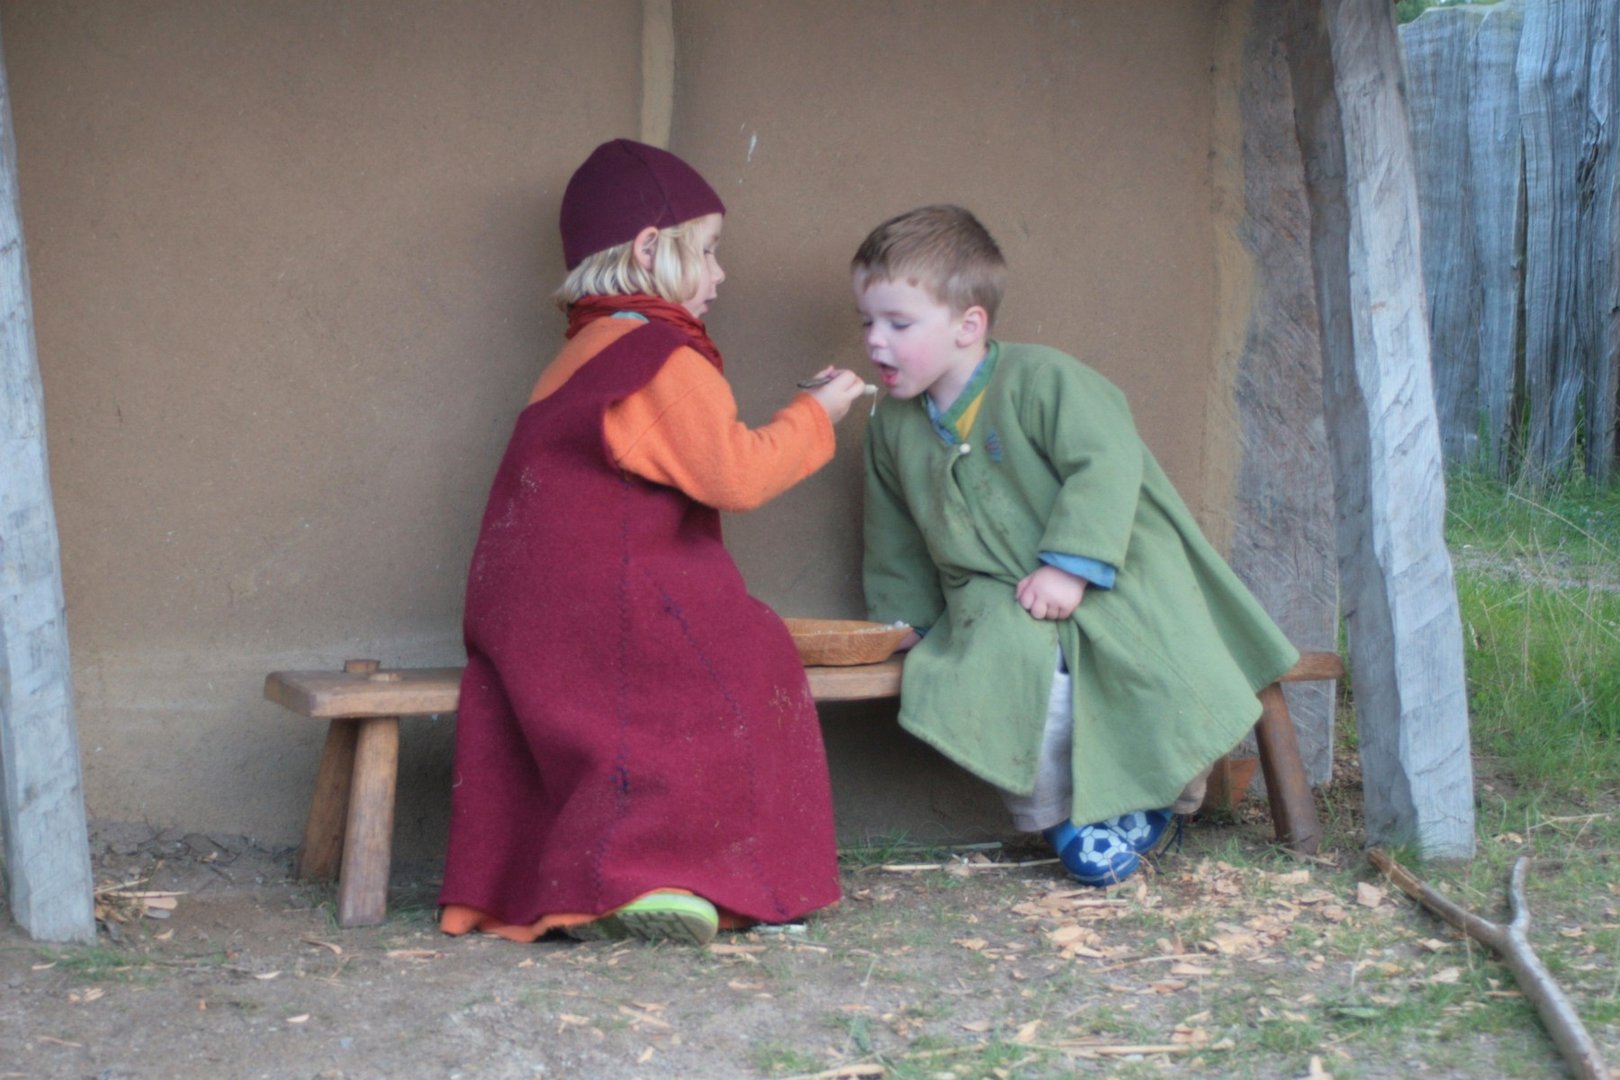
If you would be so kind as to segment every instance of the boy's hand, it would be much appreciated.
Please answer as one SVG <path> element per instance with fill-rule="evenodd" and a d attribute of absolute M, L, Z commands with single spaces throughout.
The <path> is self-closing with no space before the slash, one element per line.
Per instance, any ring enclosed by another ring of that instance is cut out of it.
<path fill-rule="evenodd" d="M 804 391 L 823 407 L 831 421 L 836 424 L 847 414 L 852 404 L 865 395 L 866 385 L 863 379 L 848 369 L 838 369 L 829 367 L 818 373 L 817 379 L 826 377 L 827 381 Z"/>
<path fill-rule="evenodd" d="M 1044 565 L 1020 581 L 1016 587 L 1016 596 L 1022 607 L 1037 619 L 1063 620 L 1069 618 L 1082 601 L 1087 581 L 1051 565 Z"/>

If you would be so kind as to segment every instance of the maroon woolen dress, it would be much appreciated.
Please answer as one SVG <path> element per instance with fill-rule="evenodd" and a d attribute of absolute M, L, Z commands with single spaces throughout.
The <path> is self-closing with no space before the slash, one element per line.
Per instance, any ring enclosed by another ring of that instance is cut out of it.
<path fill-rule="evenodd" d="M 790 921 L 840 898 L 827 769 L 815 707 L 795 648 L 778 615 L 751 595 L 722 543 L 718 513 L 676 490 L 625 474 L 611 460 L 601 433 L 605 409 L 647 384 L 686 335 L 656 319 L 618 339 L 520 416 L 493 485 L 469 573 L 464 626 L 468 659 L 458 713 L 448 856 L 440 904 L 470 907 L 518 927 L 557 913 L 602 914 L 656 888 L 684 888 L 747 920 Z"/>

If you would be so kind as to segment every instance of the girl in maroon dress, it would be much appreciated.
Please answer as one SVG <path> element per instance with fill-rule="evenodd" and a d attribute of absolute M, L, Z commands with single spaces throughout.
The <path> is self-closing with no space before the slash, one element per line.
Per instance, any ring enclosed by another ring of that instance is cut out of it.
<path fill-rule="evenodd" d="M 757 507 L 831 460 L 834 424 L 865 389 L 856 374 L 827 368 L 830 382 L 797 396 L 760 429 L 742 425 L 717 352 L 700 321 L 724 276 L 714 255 L 725 207 L 710 186 L 686 162 L 653 146 L 619 139 L 599 146 L 569 181 L 559 221 L 569 275 L 558 296 L 569 315 L 568 341 L 539 380 L 495 477 L 469 573 L 464 626 L 468 662 L 461 690 L 441 927 L 452 934 L 478 929 L 528 941 L 556 928 L 581 938 L 634 936 L 706 943 L 721 925 L 788 922 L 837 901 L 839 892 L 827 768 L 814 703 L 793 643 L 777 614 L 751 596 L 722 542 L 719 511 Z"/>

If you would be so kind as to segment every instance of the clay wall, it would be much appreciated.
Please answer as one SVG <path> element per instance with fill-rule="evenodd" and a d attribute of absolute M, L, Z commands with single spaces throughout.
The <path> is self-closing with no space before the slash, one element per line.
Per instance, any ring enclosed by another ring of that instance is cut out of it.
<path fill-rule="evenodd" d="M 554 217 L 568 173 L 599 140 L 639 134 L 643 106 L 641 2 L 592 3 L 86 4 L 31 2 L 0 5 L 18 153 L 90 815 L 297 842 L 323 731 L 261 700 L 264 673 L 370 656 L 400 666 L 458 663 L 462 580 L 489 480 L 512 422 L 562 329 L 546 298 L 562 272 Z M 731 207 L 721 255 L 729 278 L 709 319 L 748 420 L 764 421 L 802 376 L 828 362 L 863 363 L 845 268 L 864 232 L 886 216 L 928 201 L 971 206 L 1002 242 L 1013 274 L 998 336 L 1049 343 L 1083 357 L 1125 388 L 1147 441 L 1199 512 L 1218 520 L 1230 505 L 1235 436 L 1205 422 L 1231 412 L 1218 341 L 1233 336 L 1220 289 L 1212 171 L 1219 5 L 906 2 L 886 5 L 676 0 L 671 145 L 709 177 Z M 728 539 L 755 593 L 785 614 L 859 616 L 860 416 L 853 416 L 832 466 L 759 513 L 727 519 Z M 1002 832 L 1002 812 L 985 789 L 897 731 L 891 705 L 826 710 L 841 827 L 849 841 L 884 833 L 968 837 Z M 407 722 L 398 821 L 401 857 L 436 858 L 444 827 L 451 718 Z"/>

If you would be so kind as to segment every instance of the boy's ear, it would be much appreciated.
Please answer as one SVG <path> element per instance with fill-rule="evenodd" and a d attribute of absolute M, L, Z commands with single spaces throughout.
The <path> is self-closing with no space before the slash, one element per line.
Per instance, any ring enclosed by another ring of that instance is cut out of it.
<path fill-rule="evenodd" d="M 633 255 L 637 263 L 643 270 L 648 272 L 652 270 L 656 240 L 659 230 L 654 226 L 649 226 L 638 232 L 632 243 Z"/>
<path fill-rule="evenodd" d="M 974 305 L 964 311 L 957 322 L 956 338 L 958 347 L 970 347 L 983 341 L 988 336 L 989 320 L 988 313 L 982 306 Z"/>

